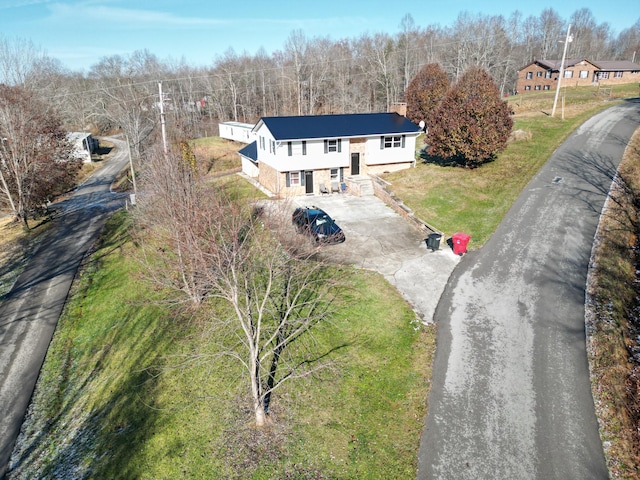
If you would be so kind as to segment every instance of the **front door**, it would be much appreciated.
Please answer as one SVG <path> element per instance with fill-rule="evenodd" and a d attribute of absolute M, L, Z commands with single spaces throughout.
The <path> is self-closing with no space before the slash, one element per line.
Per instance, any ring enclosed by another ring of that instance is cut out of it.
<path fill-rule="evenodd" d="M 360 154 L 358 153 L 352 153 L 351 156 L 351 175 L 359 175 L 360 169 Z"/>
<path fill-rule="evenodd" d="M 306 171 L 304 172 L 305 180 L 305 193 L 310 194 L 314 193 L 313 178 L 313 171 Z"/>

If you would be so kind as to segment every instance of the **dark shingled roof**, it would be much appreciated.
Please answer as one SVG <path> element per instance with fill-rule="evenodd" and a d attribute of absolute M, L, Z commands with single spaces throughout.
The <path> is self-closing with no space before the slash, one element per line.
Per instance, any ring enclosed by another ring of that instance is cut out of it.
<path fill-rule="evenodd" d="M 263 122 L 277 141 L 300 140 L 306 139 L 329 138 L 362 137 L 368 136 L 415 133 L 419 132 L 420 128 L 406 118 L 396 113 L 371 113 L 367 114 L 347 114 L 302 116 L 262 117 L 260 122 Z"/>
<path fill-rule="evenodd" d="M 640 66 L 639 65 L 629 61 L 593 61 L 583 58 L 578 58 L 576 59 L 565 59 L 564 68 L 572 68 L 584 61 L 591 63 L 599 70 L 604 71 L 631 71 L 640 70 Z M 545 68 L 550 70 L 559 71 L 561 63 L 561 60 L 537 60 L 525 66 L 521 70 L 531 65 L 536 63 Z"/>
<path fill-rule="evenodd" d="M 257 142 L 255 141 L 240 149 L 238 152 L 240 155 L 254 162 L 257 162 L 258 158 L 257 157 Z"/>
<path fill-rule="evenodd" d="M 594 61 L 593 64 L 597 66 L 600 70 L 605 71 L 640 71 L 640 65 L 637 64 L 630 61 Z"/>

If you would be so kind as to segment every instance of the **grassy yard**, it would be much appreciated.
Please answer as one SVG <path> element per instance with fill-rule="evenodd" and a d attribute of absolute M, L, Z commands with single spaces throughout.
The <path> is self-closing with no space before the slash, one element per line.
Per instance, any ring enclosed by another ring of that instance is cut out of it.
<path fill-rule="evenodd" d="M 349 272 L 344 302 L 332 322 L 317 330 L 316 339 L 320 346 L 348 343 L 334 359 L 335 367 L 309 379 L 298 381 L 277 392 L 273 405 L 278 424 L 263 431 L 254 430 L 246 382 L 237 364 L 224 359 L 182 364 L 182 355 L 196 348 L 204 320 L 167 307 L 158 301 L 163 296 L 141 282 L 133 246 L 126 236 L 127 217 L 125 212 L 115 215 L 106 228 L 101 245 L 83 269 L 51 345 L 19 446 L 19 463 L 12 478 L 212 478 L 264 479 L 281 478 L 415 478 L 417 448 L 424 418 L 435 334 L 433 328 L 420 328 L 414 313 L 399 295 L 380 275 L 356 270 Z"/>
<path fill-rule="evenodd" d="M 183 363 L 185 354 L 203 346 L 199 340 L 205 319 L 163 304 L 163 294 L 142 282 L 133 242 L 128 238 L 128 213 L 120 212 L 108 222 L 100 246 L 81 270 L 47 356 L 18 448 L 12 479 L 43 478 L 90 478 L 359 479 L 415 479 L 418 446 L 425 413 L 435 342 L 435 327 L 422 327 L 404 300 L 379 274 L 350 269 L 344 302 L 333 321 L 316 332 L 318 345 L 327 347 L 346 341 L 349 345 L 334 357 L 336 368 L 288 385 L 275 394 L 273 410 L 278 422 L 265 430 L 254 430 L 244 373 L 228 359 Z M 387 175 L 393 190 L 420 217 L 449 234 L 459 230 L 472 234 L 472 248 L 484 244 L 522 189 L 567 135 L 587 118 L 608 105 L 592 92 L 580 92 L 566 105 L 564 121 L 541 112 L 550 105 L 548 96 L 514 97 L 517 128 L 530 133 L 531 139 L 511 143 L 496 161 L 474 170 L 420 164 L 414 169 Z M 259 195 L 244 179 L 223 175 L 239 168 L 236 143 L 208 137 L 191 143 L 198 160 L 206 162 L 212 177 L 240 197 Z M 528 113 L 519 112 L 526 100 Z"/>
<path fill-rule="evenodd" d="M 244 145 L 240 143 L 218 137 L 205 137 L 190 141 L 191 147 L 199 162 L 205 162 L 208 171 L 221 173 L 229 171 L 239 171 L 241 168 L 241 160 L 237 153 Z"/>
<path fill-rule="evenodd" d="M 447 235 L 462 231 L 472 236 L 470 248 L 478 248 L 488 240 L 517 196 L 559 145 L 574 129 L 595 113 L 608 107 L 611 103 L 598 102 L 587 107 L 573 107 L 564 121 L 557 117 L 553 118 L 542 113 L 532 113 L 517 115 L 514 120 L 514 130 L 524 130 L 531 139 L 514 141 L 492 162 L 475 169 L 441 166 L 419 162 L 416 168 L 385 175 L 384 179 L 391 183 L 390 189 L 423 220 L 442 231 Z"/>

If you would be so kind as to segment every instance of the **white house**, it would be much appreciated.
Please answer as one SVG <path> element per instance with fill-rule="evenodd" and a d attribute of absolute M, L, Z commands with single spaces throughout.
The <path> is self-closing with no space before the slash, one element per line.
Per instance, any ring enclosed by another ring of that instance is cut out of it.
<path fill-rule="evenodd" d="M 262 117 L 252 130 L 256 140 L 239 151 L 244 173 L 257 179 L 263 186 L 277 195 L 286 196 L 321 192 L 325 189 L 337 190 L 346 177 L 397 171 L 414 165 L 416 140 L 421 128 L 397 113 L 374 113 L 308 116 Z"/>
<path fill-rule="evenodd" d="M 85 132 L 70 132 L 67 136 L 73 147 L 72 155 L 76 158 L 81 158 L 84 163 L 90 163 L 92 160 L 91 154 L 95 152 L 99 144 L 98 140 L 89 133 Z"/>
<path fill-rule="evenodd" d="M 221 122 L 219 125 L 219 137 L 243 143 L 251 143 L 253 140 L 252 130 L 255 124 L 236 122 Z"/>

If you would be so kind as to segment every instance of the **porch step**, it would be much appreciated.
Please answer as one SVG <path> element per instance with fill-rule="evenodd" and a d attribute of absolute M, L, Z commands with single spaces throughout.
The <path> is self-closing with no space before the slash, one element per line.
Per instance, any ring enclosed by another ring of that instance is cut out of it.
<path fill-rule="evenodd" d="M 370 177 L 362 175 L 348 176 L 347 178 L 351 184 L 357 184 L 357 189 L 359 192 L 359 196 L 370 196 L 374 195 L 373 181 Z"/>

